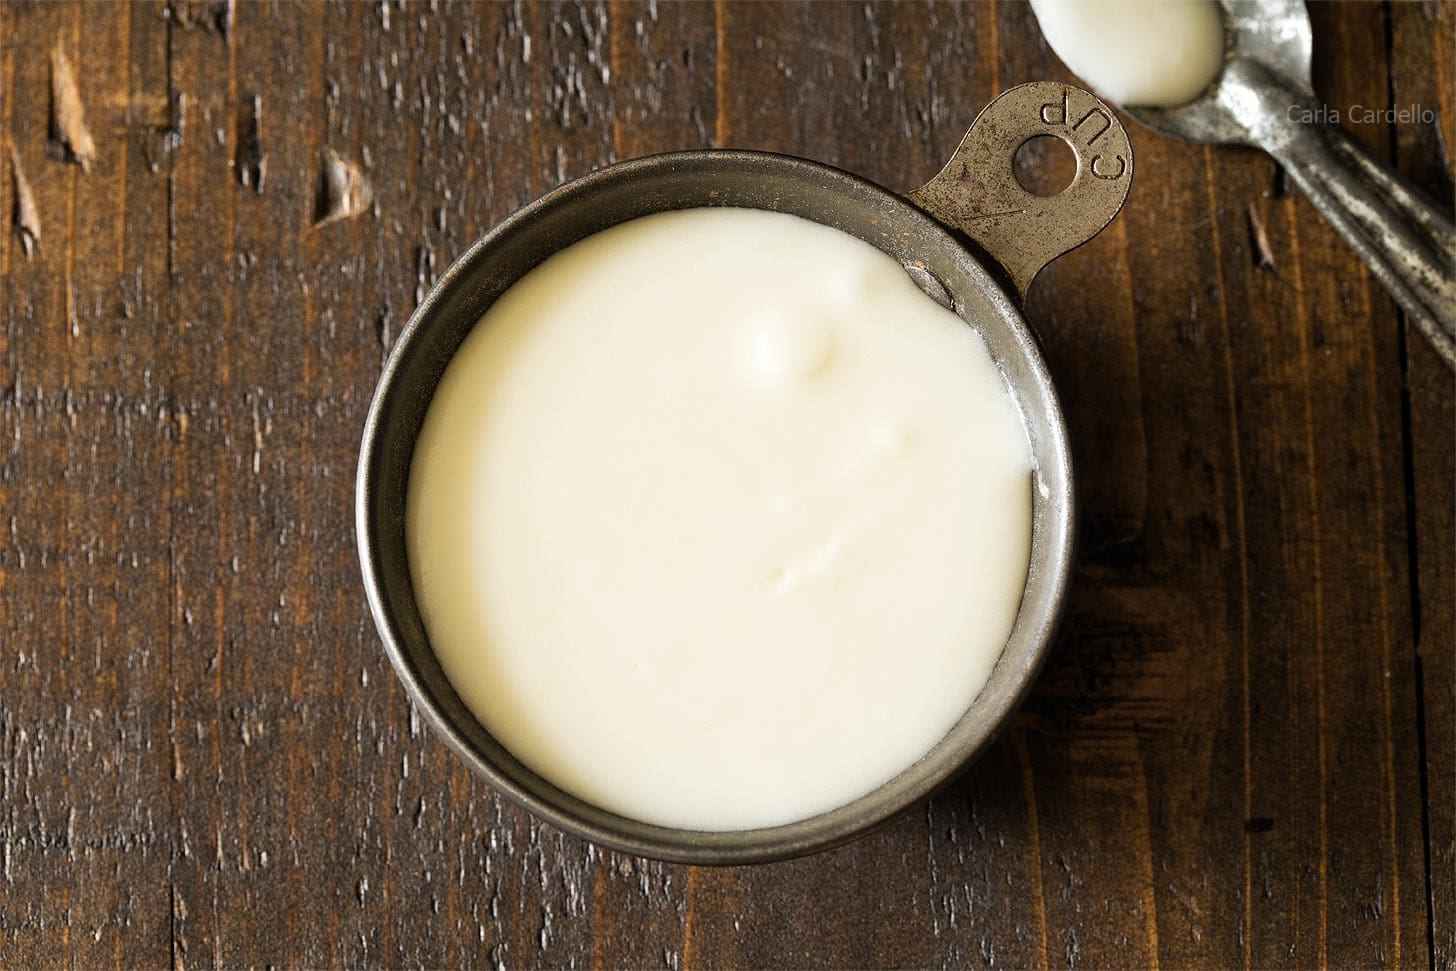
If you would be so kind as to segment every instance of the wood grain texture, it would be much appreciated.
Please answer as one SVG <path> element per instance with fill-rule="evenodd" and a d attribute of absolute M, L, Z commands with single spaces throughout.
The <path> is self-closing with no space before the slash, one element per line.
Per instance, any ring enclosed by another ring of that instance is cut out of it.
<path fill-rule="evenodd" d="M 1029 703 L 995 747 L 944 793 L 859 842 L 800 862 L 711 870 L 638 861 L 563 835 L 500 802 L 422 729 L 379 648 L 358 581 L 351 512 L 355 455 L 368 400 L 389 347 L 436 276 L 490 225 L 557 183 L 618 159 L 678 148 L 729 146 L 783 151 L 836 163 L 899 190 L 929 178 L 995 92 L 1033 78 L 1068 78 L 1022 3 L 165 4 L 127 5 L 0 3 L 0 161 L 19 153 L 45 231 L 33 255 L 7 224 L 0 262 L 0 966 L 1075 967 L 1456 966 L 1456 383 L 1349 250 L 1260 154 L 1182 144 L 1133 128 L 1138 171 L 1125 213 L 1103 234 L 1043 273 L 1028 303 L 1067 409 L 1083 495 L 1082 557 L 1061 638 Z M 1315 4 L 1316 87 L 1335 108 L 1420 105 L 1438 122 L 1349 124 L 1353 136 L 1450 206 L 1456 123 L 1456 15 L 1450 2 Z M 71 61 L 98 157 L 86 173 L 49 137 L 50 52 L 59 43 Z M 325 151 L 356 165 L 373 188 L 372 205 L 349 219 L 313 226 Z M 1264 225 L 1273 266 L 1259 266 L 1249 209 Z M 0 177 L 0 214 L 14 212 L 13 181 Z"/>
<path fill-rule="evenodd" d="M 1408 326 L 1404 333 L 1408 439 L 1405 459 L 1414 618 L 1426 804 L 1427 902 L 1434 967 L 1456 968 L 1456 745 L 1456 643 L 1456 542 L 1456 450 L 1451 445 L 1456 423 L 1456 378 Z M 1456 143 L 1456 57 L 1449 39 L 1456 33 L 1456 5 L 1423 3 L 1391 5 L 1392 66 L 1390 95 L 1395 104 L 1428 106 L 1436 115 L 1434 123 L 1416 116 L 1396 127 L 1392 146 L 1401 170 L 1449 210 L 1456 206 L 1456 161 L 1450 150 Z"/>

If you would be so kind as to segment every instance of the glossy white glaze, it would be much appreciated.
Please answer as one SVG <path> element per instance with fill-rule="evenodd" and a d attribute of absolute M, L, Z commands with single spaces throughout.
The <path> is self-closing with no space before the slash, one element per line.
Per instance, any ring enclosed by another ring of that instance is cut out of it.
<path fill-rule="evenodd" d="M 782 824 L 842 805 L 885 782 L 926 753 L 961 716 L 988 678 L 1015 620 L 1028 568 L 1031 506 L 1030 451 L 1018 412 L 978 333 L 920 292 L 896 262 L 860 239 L 795 217 L 753 210 L 705 209 L 655 215 L 616 227 L 569 247 L 521 279 L 489 311 L 452 360 L 430 409 L 413 458 L 406 523 L 413 582 L 431 642 L 459 695 L 514 755 L 566 790 L 629 817 L 682 828 L 729 830 Z"/>
<path fill-rule="evenodd" d="M 1135 106 L 1174 107 L 1196 99 L 1220 73 L 1223 64 L 1224 36 L 1221 14 L 1214 0 L 1030 0 L 1045 38 L 1064 63 L 1103 97 L 1120 104 Z"/>

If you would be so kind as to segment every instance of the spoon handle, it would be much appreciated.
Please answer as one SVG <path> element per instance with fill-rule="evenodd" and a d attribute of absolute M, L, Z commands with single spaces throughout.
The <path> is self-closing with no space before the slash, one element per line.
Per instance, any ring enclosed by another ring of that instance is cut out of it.
<path fill-rule="evenodd" d="M 1227 98 L 1224 105 L 1244 123 L 1253 141 L 1277 159 L 1312 203 L 1344 237 L 1448 364 L 1456 369 L 1456 227 L 1449 216 L 1387 165 L 1369 155 L 1342 130 L 1327 124 L 1308 123 L 1305 119 L 1327 117 L 1329 113 L 1288 91 L 1271 92 L 1268 77 L 1262 77 L 1253 98 Z"/>

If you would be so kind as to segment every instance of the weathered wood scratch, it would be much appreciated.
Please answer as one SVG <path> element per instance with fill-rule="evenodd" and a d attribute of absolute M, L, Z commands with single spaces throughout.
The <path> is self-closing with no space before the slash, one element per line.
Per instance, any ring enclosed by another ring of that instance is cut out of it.
<path fill-rule="evenodd" d="M 1276 264 L 1274 256 L 1268 238 L 1264 223 L 1254 202 L 1250 201 L 1247 206 L 1247 212 L 1251 242 L 1253 249 L 1255 266 L 1260 269 L 1273 270 Z"/>
<path fill-rule="evenodd" d="M 79 164 L 87 173 L 98 158 L 96 146 L 85 120 L 85 114 L 71 63 L 60 43 L 51 50 L 51 116 L 50 135 L 52 140 L 63 152 L 66 158 Z"/>
<path fill-rule="evenodd" d="M 41 223 L 31 187 L 24 173 L 19 154 L 18 148 L 12 145 L 11 161 L 12 165 L 12 184 L 14 195 L 13 212 L 12 216 L 14 229 L 20 240 L 25 255 L 29 258 L 39 244 L 41 237 Z"/>
<path fill-rule="evenodd" d="M 365 211 L 373 200 L 372 188 L 368 179 L 357 166 L 347 161 L 334 150 L 326 147 L 322 153 L 318 193 L 315 202 L 314 225 L 319 226 L 356 216 Z"/>
<path fill-rule="evenodd" d="M 267 168 L 267 158 L 263 148 L 261 129 L 262 101 L 260 94 L 255 94 L 242 100 L 238 108 L 236 146 L 233 163 L 238 184 L 245 188 L 252 188 L 256 194 L 263 194 Z"/>

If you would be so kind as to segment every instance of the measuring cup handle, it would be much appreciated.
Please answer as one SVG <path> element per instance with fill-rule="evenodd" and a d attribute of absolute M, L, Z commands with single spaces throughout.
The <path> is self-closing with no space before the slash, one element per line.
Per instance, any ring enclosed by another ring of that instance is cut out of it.
<path fill-rule="evenodd" d="M 1338 230 L 1447 363 L 1456 368 L 1456 228 L 1449 214 L 1438 208 L 1388 166 L 1367 154 L 1343 130 L 1320 121 L 1331 116 L 1328 110 L 1290 91 L 1280 80 L 1255 63 L 1240 59 L 1229 63 L 1220 92 L 1225 107 L 1246 128 L 1249 138 L 1279 161 L 1312 204 Z"/>
<path fill-rule="evenodd" d="M 1134 156 L 1126 132 L 1114 112 L 1094 95 L 1076 86 L 1054 82 L 1032 82 L 1007 90 L 980 113 L 953 156 L 937 175 L 907 198 L 940 222 L 967 235 L 1006 271 L 1021 303 L 1038 271 L 1057 257 L 1094 237 L 1120 210 L 1131 182 Z M 1070 147 L 1078 162 L 1071 184 L 1056 195 L 1040 196 L 1021 186 L 1013 167 L 1018 148 L 1040 134 L 1056 137 Z"/>

